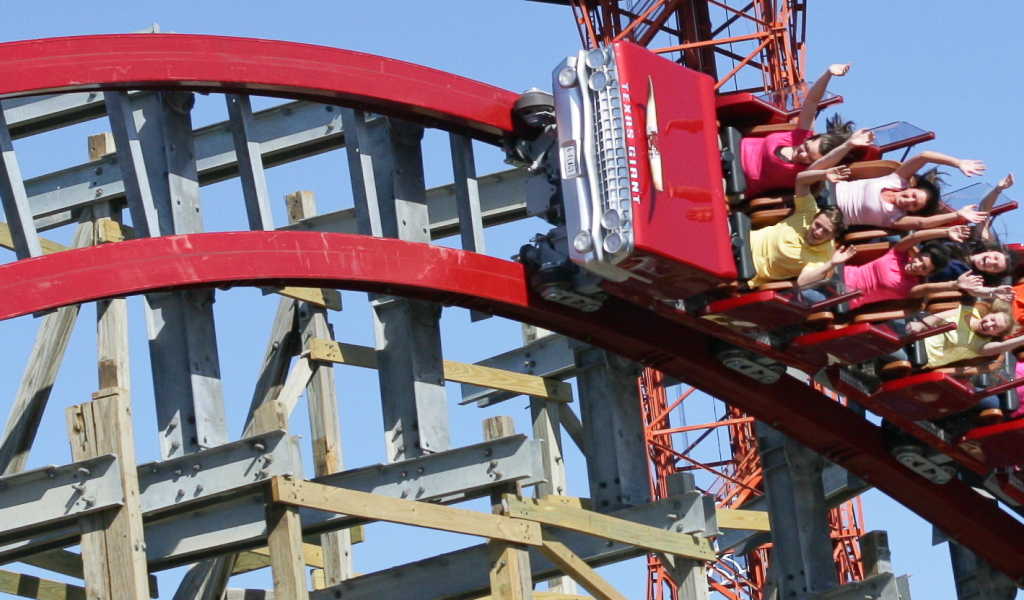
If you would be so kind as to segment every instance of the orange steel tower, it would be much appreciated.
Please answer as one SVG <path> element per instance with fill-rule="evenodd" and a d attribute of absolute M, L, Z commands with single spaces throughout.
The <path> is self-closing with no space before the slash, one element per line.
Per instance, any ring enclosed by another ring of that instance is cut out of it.
<path fill-rule="evenodd" d="M 668 55 L 684 66 L 706 73 L 715 78 L 719 89 L 743 91 L 778 91 L 804 82 L 805 20 L 806 0 L 745 0 L 738 2 L 722 0 L 567 0 L 560 3 L 571 5 L 584 47 L 592 48 L 620 40 L 627 40 L 647 47 L 656 53 Z"/>
<path fill-rule="evenodd" d="M 720 94 L 737 91 L 779 93 L 804 85 L 806 2 L 799 0 L 752 0 L 739 3 L 722 0 L 567 0 L 573 11 L 584 47 L 591 49 L 624 39 L 642 45 L 683 65 L 714 77 Z M 693 393 L 692 388 L 668 406 L 662 374 L 647 368 L 638 382 L 644 417 L 650 464 L 652 498 L 668 497 L 668 477 L 675 472 L 699 469 L 715 475 L 715 483 L 707 491 L 714 494 L 720 507 L 738 508 L 761 494 L 762 471 L 752 419 L 729 407 L 721 420 L 699 425 L 672 427 L 669 414 Z M 766 581 L 770 544 L 748 554 L 742 564 L 723 560 L 710 566 L 709 582 L 713 589 L 729 598 L 761 598 Z M 859 497 L 832 510 L 830 517 L 838 581 L 842 583 L 864 578 L 858 542 L 863 519 Z M 713 432 L 722 428 L 728 431 L 732 458 L 712 464 L 697 461 L 690 453 Z M 675 590 L 656 556 L 649 557 L 648 599 L 654 600 L 675 596 Z M 673 449 L 673 433 L 698 432 L 698 438 L 685 449 Z"/>

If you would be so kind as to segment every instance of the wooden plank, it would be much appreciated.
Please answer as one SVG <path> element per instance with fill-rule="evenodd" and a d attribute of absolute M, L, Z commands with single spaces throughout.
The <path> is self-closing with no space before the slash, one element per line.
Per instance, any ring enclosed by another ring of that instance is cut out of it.
<path fill-rule="evenodd" d="M 340 291 L 331 289 L 323 288 L 285 287 L 275 291 L 280 295 L 302 301 L 319 307 L 337 311 L 342 310 L 342 301 Z"/>
<path fill-rule="evenodd" d="M 84 569 L 81 555 L 65 549 L 55 549 L 19 559 L 21 563 L 79 579 L 84 579 Z M 154 599 L 159 597 L 157 577 L 151 574 L 148 576 L 149 596 Z"/>
<path fill-rule="evenodd" d="M 149 595 L 148 569 L 145 552 L 145 542 L 134 446 L 130 403 L 127 391 L 119 388 L 108 388 L 95 393 L 93 402 L 67 408 L 67 415 L 74 459 L 79 460 L 100 454 L 113 453 L 118 455 L 125 498 L 124 506 L 99 513 L 95 519 L 83 518 L 82 554 L 86 587 L 91 598 L 95 594 L 113 600 L 146 600 Z"/>
<path fill-rule="evenodd" d="M 567 383 L 558 380 L 517 373 L 494 368 L 453 361 L 444 360 L 444 375 L 446 380 L 496 389 L 538 397 L 559 402 L 568 403 L 573 401 L 571 386 Z M 376 351 L 372 348 L 324 340 L 316 340 L 310 344 L 310 359 L 369 368 L 377 368 Z"/>
<path fill-rule="evenodd" d="M 16 396 L 13 403 L 0 447 L 0 473 L 7 475 L 19 472 L 23 470 L 59 369 L 79 311 L 79 305 L 60 308 L 44 317 Z M 90 210 L 84 210 L 81 221 L 74 234 L 72 245 L 77 248 L 92 245 L 93 229 Z"/>
<path fill-rule="evenodd" d="M 5 223 L 0 223 L 0 246 L 9 250 L 14 250 L 14 244 L 12 234 L 9 226 Z M 51 254 L 57 252 L 68 250 L 68 247 L 44 238 L 40 238 L 41 246 L 44 254 Z"/>
<path fill-rule="evenodd" d="M 375 520 L 392 522 L 496 539 L 527 545 L 540 545 L 540 530 L 538 524 L 516 519 L 462 509 L 382 496 L 327 486 L 305 481 L 289 481 L 282 477 L 274 477 L 272 481 L 273 502 L 320 510 Z"/>
<path fill-rule="evenodd" d="M 278 397 L 278 401 L 280 401 L 285 408 L 286 414 L 290 415 L 294 409 L 306 388 L 313 374 L 312 367 L 308 358 L 302 357 L 294 365 L 288 375 Z"/>
<path fill-rule="evenodd" d="M 323 552 L 321 547 L 314 544 L 303 543 L 303 553 L 305 562 L 307 566 L 319 568 L 324 568 L 324 563 Z M 265 547 L 252 550 L 251 553 L 258 555 L 270 557 L 270 549 Z"/>
<path fill-rule="evenodd" d="M 344 471 L 344 465 L 337 392 L 333 362 L 314 362 L 306 390 L 313 450 L 314 470 L 317 477 Z M 325 578 L 325 586 L 334 586 L 352 577 L 353 571 L 351 543 L 348 530 L 326 532 L 319 537 L 322 554 L 320 562 Z M 317 339 L 334 339 L 323 299 L 328 290 L 312 290 L 322 292 L 320 302 L 303 301 L 297 307 L 301 331 L 303 351 L 309 350 L 311 341 Z M 299 191 L 286 197 L 289 222 L 293 223 L 316 215 L 316 203 L 312 193 Z M 341 309 L 341 295 L 335 290 L 330 290 L 334 294 L 336 311 Z"/>
<path fill-rule="evenodd" d="M 268 555 L 264 555 L 253 552 L 241 552 L 234 557 L 234 564 L 232 568 L 231 575 L 241 574 L 270 567 L 271 563 L 268 550 Z M 193 598 L 196 595 L 192 594 Z"/>
<path fill-rule="evenodd" d="M 527 546 L 490 539 L 486 543 L 489 565 L 489 577 L 492 596 L 500 600 L 518 600 L 532 598 L 533 589 L 530 556 Z M 500 415 L 483 420 L 483 432 L 485 441 L 495 440 L 516 434 L 513 417 Z M 520 494 L 522 489 L 516 482 L 496 485 L 490 493 L 492 515 L 503 515 L 503 493 Z"/>
<path fill-rule="evenodd" d="M 282 600 L 308 600 L 309 594 L 305 572 L 301 524 L 297 507 L 276 502 L 269 489 L 266 495 L 267 510 L 268 542 L 274 586 L 275 598 Z M 255 431 L 262 432 L 277 429 L 287 429 L 287 413 L 283 403 L 276 401 L 271 401 L 258 408 L 253 415 L 253 424 Z"/>
<path fill-rule="evenodd" d="M 21 574 L 0 569 L 0 592 L 17 596 L 39 600 L 86 600 L 85 588 L 77 586 Z"/>
<path fill-rule="evenodd" d="M 526 519 L 547 525 L 564 528 L 631 545 L 654 551 L 659 551 L 699 560 L 715 560 L 716 556 L 708 540 L 638 524 L 593 512 L 565 506 L 560 503 L 534 499 L 526 499 L 512 495 L 505 495 L 505 501 L 509 508 L 509 516 Z"/>
<path fill-rule="evenodd" d="M 98 160 L 104 156 L 115 153 L 116 151 L 113 134 L 109 132 L 104 132 L 97 134 L 88 136 L 88 151 L 89 161 L 93 161 Z"/>
<path fill-rule="evenodd" d="M 301 530 L 301 523 L 297 507 L 280 504 L 273 504 L 267 507 L 268 539 L 275 596 L 284 600 L 305 600 L 309 597 L 302 551 Z"/>
<path fill-rule="evenodd" d="M 135 233 L 133 228 L 118 222 L 110 218 L 101 218 L 96 220 L 96 243 L 113 243 L 128 240 L 135 239 Z"/>
<path fill-rule="evenodd" d="M 490 580 L 492 596 L 495 600 L 530 600 L 532 596 L 532 582 L 528 552 L 521 551 L 512 544 L 500 540 L 490 539 L 487 542 Z"/>
<path fill-rule="evenodd" d="M 310 360 L 329 362 L 374 369 L 378 366 L 375 348 L 349 344 L 323 339 L 313 339 L 309 341 Z"/>
<path fill-rule="evenodd" d="M 566 546 L 548 534 L 544 534 L 543 542 L 540 551 L 564 572 L 593 594 L 597 600 L 627 600 L 625 596 L 620 593 Z"/>
<path fill-rule="evenodd" d="M 717 523 L 720 529 L 746 530 L 767 532 L 771 531 L 770 525 L 769 514 L 764 511 L 737 510 L 724 509 L 720 508 L 716 510 Z"/>
<path fill-rule="evenodd" d="M 665 572 L 677 588 L 676 597 L 680 600 L 710 600 L 706 562 L 696 561 L 662 553 L 656 553 L 664 568 Z"/>

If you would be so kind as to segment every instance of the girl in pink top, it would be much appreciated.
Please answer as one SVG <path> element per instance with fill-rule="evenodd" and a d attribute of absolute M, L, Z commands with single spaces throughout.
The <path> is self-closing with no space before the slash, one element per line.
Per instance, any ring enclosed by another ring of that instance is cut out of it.
<path fill-rule="evenodd" d="M 870 144 L 873 139 L 873 133 L 862 130 L 851 136 L 852 123 L 840 124 L 838 118 L 829 121 L 829 133 L 815 135 L 813 128 L 818 105 L 825 92 L 831 76 L 844 76 L 849 69 L 849 64 L 834 64 L 812 86 L 806 96 L 794 131 L 774 133 L 762 138 L 748 137 L 743 139 L 741 145 L 741 161 L 747 184 L 746 197 L 755 198 L 772 189 L 790 189 L 795 187 L 796 175 L 807 169 L 824 170 L 839 163 L 852 147 Z"/>
<path fill-rule="evenodd" d="M 958 290 L 972 292 L 983 285 L 982 278 L 969 271 L 960 276 L 955 282 L 921 283 L 921 278 L 945 267 L 949 259 L 948 252 L 938 244 L 925 245 L 921 252 L 910 258 L 909 253 L 918 243 L 941 238 L 947 238 L 959 243 L 971 234 L 968 226 L 955 226 L 947 229 L 934 229 L 917 232 L 903 239 L 883 256 L 863 265 L 846 265 L 843 274 L 846 287 L 861 290 L 863 295 L 850 301 L 851 310 L 863 305 L 886 300 L 920 297 L 933 292 Z"/>

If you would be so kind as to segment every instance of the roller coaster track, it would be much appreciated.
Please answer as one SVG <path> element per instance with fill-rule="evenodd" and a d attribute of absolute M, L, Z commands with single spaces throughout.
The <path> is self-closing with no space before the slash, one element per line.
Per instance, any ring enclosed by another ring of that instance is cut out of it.
<path fill-rule="evenodd" d="M 432 245 L 363 236 L 307 232 L 259 231 L 166 236 L 56 253 L 0 265 L 0 318 L 5 319 L 83 302 L 182 288 L 297 285 L 387 293 L 463 307 L 547 328 L 607 349 L 678 378 L 766 422 L 867 481 L 935 525 L 1019 583 L 1024 583 L 1024 525 L 959 479 L 939 486 L 908 470 L 887 453 L 880 428 L 789 375 L 769 386 L 739 376 L 711 356 L 711 337 L 721 337 L 763 354 L 765 346 L 646 297 L 611 298 L 595 313 L 581 313 L 541 299 L 530 291 L 522 264 Z M 0 98 L 56 93 L 125 89 L 251 92 L 360 108 L 466 134 L 493 144 L 516 135 L 510 110 L 516 94 L 426 68 L 357 53 L 289 43 L 187 35 L 127 35 L 53 39 L 0 45 Z"/>

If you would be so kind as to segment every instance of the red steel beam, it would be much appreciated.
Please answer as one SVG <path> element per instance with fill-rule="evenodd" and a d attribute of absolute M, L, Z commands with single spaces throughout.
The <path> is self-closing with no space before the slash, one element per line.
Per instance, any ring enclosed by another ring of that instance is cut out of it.
<path fill-rule="evenodd" d="M 492 143 L 513 135 L 515 128 L 510 110 L 518 95 L 502 89 L 418 65 L 351 51 L 296 43 L 245 38 L 175 34 L 132 34 L 53 38 L 0 44 L 0 98 L 65 92 L 128 89 L 174 89 L 207 92 L 249 93 L 362 108 L 457 132 Z"/>
<path fill-rule="evenodd" d="M 529 292 L 526 275 L 521 264 L 438 246 L 353 235 L 300 232 L 238 232 L 159 237 L 62 252 L 0 266 L 0 318 L 8 318 L 75 303 L 185 287 L 299 285 L 389 293 L 463 306 L 534 324 L 601 346 L 685 381 L 766 422 L 864 479 L 937 526 L 1020 584 L 1024 582 L 1024 525 L 956 479 L 945 485 L 935 485 L 901 465 L 886 451 L 880 428 L 797 380 L 786 376 L 773 385 L 763 385 L 726 368 L 711 356 L 710 337 L 640 306 L 611 297 L 598 312 L 584 313 L 542 300 Z"/>

